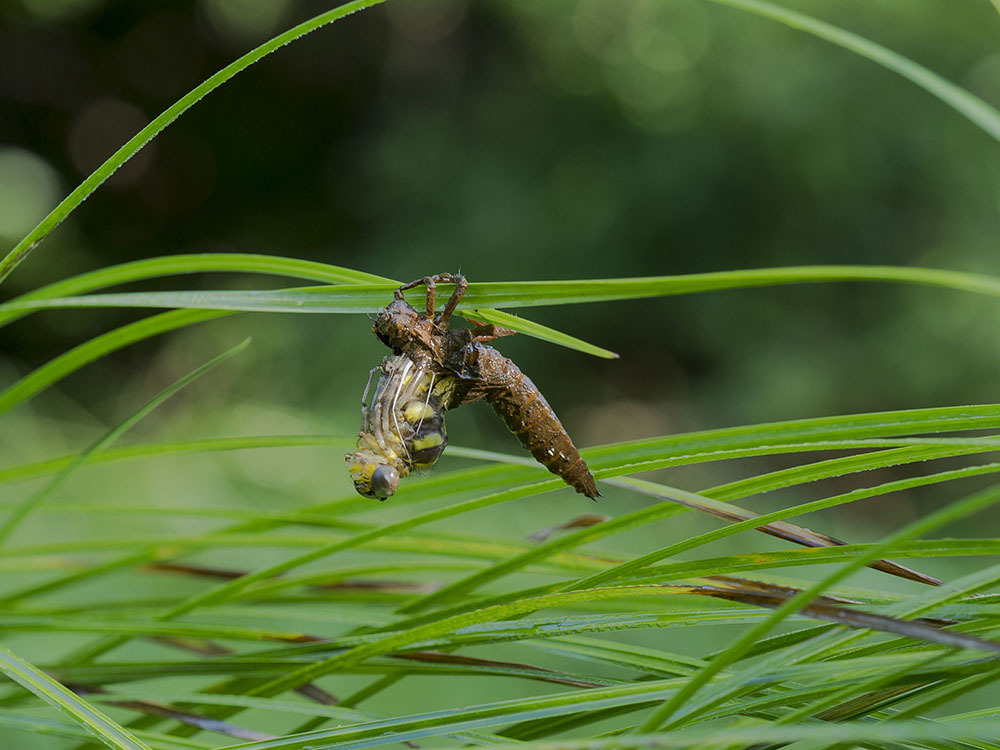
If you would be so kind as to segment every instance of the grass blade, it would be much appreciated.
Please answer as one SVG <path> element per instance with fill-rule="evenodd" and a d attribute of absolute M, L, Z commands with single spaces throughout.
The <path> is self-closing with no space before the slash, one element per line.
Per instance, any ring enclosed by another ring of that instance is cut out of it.
<path fill-rule="evenodd" d="M 483 308 L 510 308 L 638 299 L 729 289 L 827 282 L 880 282 L 916 284 L 996 296 L 1000 296 L 1000 279 L 987 275 L 929 268 L 884 266 L 797 266 L 652 277 L 559 281 L 501 282 L 471 282 L 458 310 L 483 320 Z M 179 291 L 102 294 L 16 301 L 0 304 L 0 314 L 52 308 L 118 307 L 176 308 L 297 313 L 378 313 L 397 287 L 394 283 L 263 290 Z M 518 319 L 506 318 L 505 327 L 519 328 Z"/>
<path fill-rule="evenodd" d="M 607 359 L 619 359 L 619 354 L 529 320 L 511 315 L 503 311 L 484 308 L 478 308 L 474 312 L 477 319 L 487 323 L 491 323 L 532 337 L 591 355 Z"/>
<path fill-rule="evenodd" d="M 135 737 L 118 724 L 95 707 L 82 699 L 73 692 L 3 646 L 0 646 L 0 671 L 49 704 L 66 713 L 106 745 L 117 750 L 150 750 L 149 746 Z"/>
<path fill-rule="evenodd" d="M 900 542 L 907 541 L 937 527 L 989 507 L 1000 501 L 1000 486 L 993 486 L 910 523 L 871 548 L 868 552 L 857 556 L 781 606 L 761 624 L 750 629 L 707 666 L 699 672 L 676 694 L 653 713 L 640 727 L 640 733 L 658 729 L 691 697 L 714 676 L 738 659 L 772 628 L 784 619 L 809 604 L 824 591 L 853 572 L 886 553 Z"/>
<path fill-rule="evenodd" d="M 391 281 L 383 277 L 337 266 L 312 261 L 259 254 L 235 253 L 206 253 L 156 257 L 106 267 L 53 283 L 14 298 L 11 303 L 84 294 L 95 290 L 142 280 L 167 276 L 211 272 L 226 272 L 247 273 L 296 278 L 331 284 L 344 283 L 385 283 Z M 0 326 L 5 325 L 27 313 L 10 312 L 0 316 Z"/>

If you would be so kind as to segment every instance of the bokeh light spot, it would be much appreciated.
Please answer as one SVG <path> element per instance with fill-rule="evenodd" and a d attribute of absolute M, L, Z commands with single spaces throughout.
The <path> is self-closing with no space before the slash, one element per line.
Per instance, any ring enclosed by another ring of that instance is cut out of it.
<path fill-rule="evenodd" d="M 590 55 L 605 62 L 618 63 L 625 62 L 629 54 L 625 33 L 632 2 L 609 3 L 602 0 L 581 0 L 576 7 L 572 20 L 574 35 L 582 48 Z"/>
<path fill-rule="evenodd" d="M 643 0 L 634 6 L 628 20 L 628 30 L 629 48 L 635 60 L 654 71 L 672 73 L 686 70 L 702 58 L 708 47 L 710 29 L 704 9 L 698 4 L 682 0 L 666 3 L 650 0 Z"/>
<path fill-rule="evenodd" d="M 240 43 L 265 37 L 275 30 L 287 13 L 291 4 L 291 0 L 203 0 L 201 7 L 206 18 L 214 30 L 221 36 Z"/>
<path fill-rule="evenodd" d="M 466 12 L 466 4 L 464 0 L 405 0 L 391 3 L 386 6 L 386 12 L 391 24 L 403 36 L 417 42 L 435 42 L 444 39 L 456 29 Z"/>
<path fill-rule="evenodd" d="M 21 0 L 21 4 L 27 13 L 39 20 L 48 22 L 70 20 L 79 16 L 103 4 L 103 0 Z"/>
<path fill-rule="evenodd" d="M 69 136 L 69 151 L 71 159 L 81 174 L 88 175 L 147 124 L 149 120 L 142 111 L 132 104 L 116 99 L 101 99 L 92 103 L 79 114 L 71 126 Z M 142 178 L 151 164 L 154 151 L 153 144 L 148 144 L 113 175 L 107 184 L 119 186 L 134 184 Z"/>
<path fill-rule="evenodd" d="M 29 151 L 11 147 L 0 148 L 0 236 L 9 240 L 17 240 L 29 232 L 58 202 L 61 191 L 61 182 L 55 170 L 45 161 Z"/>

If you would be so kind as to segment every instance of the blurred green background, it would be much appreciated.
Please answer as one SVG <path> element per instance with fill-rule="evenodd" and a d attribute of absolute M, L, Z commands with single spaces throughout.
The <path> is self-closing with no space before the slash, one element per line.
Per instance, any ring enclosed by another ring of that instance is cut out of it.
<path fill-rule="evenodd" d="M 359 13 L 270 56 L 194 107 L 105 185 L 10 278 L 5 296 L 81 271 L 133 259 L 185 252 L 261 252 L 335 263 L 405 280 L 433 272 L 462 270 L 473 281 L 665 274 L 793 264 L 856 263 L 923 265 L 1000 273 L 1000 153 L 987 135 L 914 85 L 846 51 L 764 19 L 699 0 L 484 2 L 402 0 Z M 618 351 L 623 359 L 607 363 L 531 341 L 503 341 L 564 415 L 583 445 L 708 426 L 859 411 L 995 401 L 1000 348 L 982 345 L 998 323 L 996 302 L 945 291 L 882 286 L 834 285 L 719 293 L 686 298 L 535 310 L 532 317 Z M 194 4 L 23 0 L 4 4 L 0 24 L 0 235 L 10 247 L 61 197 L 139 128 L 198 82 L 268 36 L 330 6 L 291 0 L 206 0 Z M 234 326 L 257 336 L 257 363 L 239 379 L 240 397 L 295 406 L 348 427 L 364 373 L 383 353 L 357 317 L 243 317 Z M 1000 16 L 986 1 L 832 2 L 788 3 L 884 43 L 994 103 L 1000 103 Z M 138 312 L 44 313 L 0 332 L 5 380 Z M 59 394 L 100 420 L 113 419 L 124 382 L 153 376 L 156 355 L 175 363 L 186 333 L 119 353 L 60 384 Z M 220 287 L 261 282 L 215 275 L 162 282 L 155 288 Z M 49 394 L 35 408 L 61 409 Z M 495 433 L 492 414 L 483 413 L 483 429 Z"/>
<path fill-rule="evenodd" d="M 938 266 L 1000 274 L 1000 153 L 990 137 L 916 86 L 846 51 L 764 19 L 700 0 L 482 2 L 401 0 L 353 15 L 270 56 L 193 107 L 85 203 L 8 281 L 5 296 L 102 265 L 179 252 L 260 252 L 329 262 L 406 280 L 432 272 L 460 270 L 474 281 L 666 274 L 794 264 L 858 263 Z M 532 340 L 504 340 L 501 346 L 534 378 L 582 445 L 719 426 L 851 412 L 997 401 L 1000 347 L 987 346 L 1000 319 L 995 300 L 933 289 L 843 284 L 716 293 L 669 299 L 524 311 L 526 315 L 622 353 L 620 361 L 601 361 Z M 3 5 L 0 46 L 0 234 L 10 247 L 61 197 L 149 119 L 243 51 L 330 5 L 290 0 L 205 0 L 196 4 L 23 0 Z M 198 432 L 354 431 L 365 373 L 385 353 L 361 317 L 246 315 L 139 344 L 88 367 L 15 414 L 37 429 L 51 419 L 58 429 L 32 440 L 7 430 L 8 454 L 53 455 L 129 413 L 142 397 L 238 336 L 254 335 L 254 350 L 186 398 L 204 398 L 204 408 L 169 407 L 144 428 L 155 436 L 196 415 Z M 987 1 L 827 2 L 786 3 L 884 43 L 994 103 L 1000 103 L 1000 16 Z M 133 311 L 43 312 L 0 332 L 0 370 L 6 383 L 83 340 L 144 313 Z M 450 416 L 453 443 L 517 450 L 489 409 L 476 407 Z M 143 288 L 265 286 L 266 280 L 218 274 L 161 281 Z M 336 456 L 322 481 L 346 486 Z"/>
<path fill-rule="evenodd" d="M 473 281 L 655 275 L 798 264 L 922 265 L 1000 274 L 1000 152 L 989 136 L 915 85 L 851 53 L 775 23 L 701 0 L 396 1 L 349 17 L 268 57 L 193 107 L 86 202 L 5 284 L 4 299 L 65 276 L 115 263 L 175 253 L 256 252 L 324 261 L 404 280 L 459 269 Z M 617 351 L 622 359 L 607 362 L 522 337 L 499 345 L 536 381 L 581 446 L 690 430 L 821 415 L 1000 401 L 997 300 L 932 289 L 842 284 L 715 293 L 662 300 L 527 310 L 524 315 Z M 0 6 L 0 236 L 6 252 L 62 197 L 144 124 L 209 75 L 270 36 L 331 6 L 302 0 L 205 0 L 195 3 L 88 0 L 9 0 Z M 8 416 L 0 441 L 2 466 L 77 451 L 176 377 L 249 334 L 255 346 L 145 420 L 129 440 L 286 433 L 352 434 L 366 373 L 385 353 L 362 316 L 241 315 L 145 342 L 93 364 Z M 63 501 L 273 507 L 350 492 L 339 452 L 311 449 L 189 458 L 89 470 L 59 494 Z M 783 2 L 872 38 L 1000 106 L 1000 15 L 987 0 L 824 0 Z M 143 315 L 140 311 L 43 312 L 0 331 L 0 383 L 3 387 L 67 348 Z M 935 498 L 915 492 L 823 517 L 814 528 L 867 538 L 910 519 Z M 520 450 L 488 408 L 482 405 L 448 415 L 452 443 L 508 451 Z M 566 490 L 551 499 L 491 513 L 520 534 L 592 509 Z M 107 516 L 74 514 L 32 522 L 23 540 L 108 532 Z M 267 286 L 265 279 L 216 274 L 137 285 L 149 289 Z M 730 476 L 690 469 L 667 478 L 692 490 L 744 474 L 746 466 L 732 466 Z M 181 519 L 118 518 L 114 534 L 140 533 L 154 523 L 186 531 Z M 637 502 L 611 495 L 603 511 L 614 513 Z M 708 528 L 713 522 L 684 516 L 675 529 Z"/>

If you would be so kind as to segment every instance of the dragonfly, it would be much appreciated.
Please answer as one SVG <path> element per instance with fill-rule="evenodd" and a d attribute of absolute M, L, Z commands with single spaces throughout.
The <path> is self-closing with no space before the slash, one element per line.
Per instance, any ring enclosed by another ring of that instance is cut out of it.
<path fill-rule="evenodd" d="M 373 332 L 394 353 L 371 371 L 362 401 L 362 426 L 355 452 L 346 454 L 347 468 L 359 494 L 383 500 L 397 492 L 399 480 L 415 470 L 429 468 L 440 458 L 448 441 L 443 417 L 446 410 L 484 399 L 535 459 L 577 491 L 595 500 L 600 494 L 592 473 L 545 397 L 516 364 L 488 343 L 515 332 L 492 324 L 475 323 L 473 328 L 451 328 L 451 319 L 469 284 L 461 274 L 444 273 L 417 279 L 396 289 L 392 301 L 375 317 Z M 426 288 L 424 312 L 418 311 L 405 300 L 404 292 L 422 286 Z M 446 283 L 456 286 L 441 312 L 435 315 L 437 285 Z M 367 395 L 376 372 L 380 375 L 370 400 Z"/>

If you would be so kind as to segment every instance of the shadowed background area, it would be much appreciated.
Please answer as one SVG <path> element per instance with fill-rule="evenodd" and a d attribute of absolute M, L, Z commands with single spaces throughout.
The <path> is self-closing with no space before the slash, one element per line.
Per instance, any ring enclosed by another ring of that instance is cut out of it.
<path fill-rule="evenodd" d="M 103 186 L 9 278 L 2 298 L 90 269 L 159 255 L 206 252 L 268 253 L 337 264 L 406 281 L 429 273 L 462 271 L 472 282 L 654 275 L 802 264 L 922 265 L 1000 274 L 1000 153 L 991 137 L 913 84 L 837 47 L 767 20 L 701 0 L 400 1 L 348 17 L 267 57 L 193 107 Z M 498 343 L 539 385 L 581 447 L 682 431 L 843 413 L 1000 401 L 997 300 L 935 289 L 841 284 L 715 293 L 649 301 L 523 310 L 524 315 L 621 353 L 621 360 L 604 361 L 521 337 Z M 194 3 L 93 0 L 20 0 L 0 7 L 0 242 L 10 248 L 62 197 L 154 116 L 222 66 L 278 32 L 331 6 L 304 0 L 204 0 Z M 88 366 L 12 414 L 0 440 L 5 465 L 77 451 L 170 381 L 241 337 L 254 336 L 253 349 L 142 422 L 134 441 L 244 434 L 356 433 L 360 395 L 369 369 L 386 353 L 362 316 L 241 315 L 141 343 Z M 931 68 L 995 105 L 1000 104 L 999 14 L 988 2 L 789 0 L 783 3 L 867 36 Z M 115 469 L 115 493 L 163 503 L 263 506 L 350 491 L 339 452 L 325 451 L 189 459 L 183 468 Z M 89 337 L 145 315 L 140 310 L 41 312 L 0 331 L 0 388 Z M 823 531 L 847 535 L 895 527 L 938 501 L 915 491 L 824 517 Z M 482 405 L 448 415 L 453 444 L 520 452 L 493 413 Z M 501 521 L 529 532 L 589 510 L 567 491 L 547 505 L 514 510 Z M 135 289 L 207 289 L 281 286 L 261 277 L 214 274 L 136 284 Z M 676 471 L 665 480 L 694 489 L 744 475 L 744 466 Z M 66 498 L 93 499 L 107 472 L 64 489 Z M 73 518 L 59 534 L 100 527 L 106 520 Z M 117 532 L 125 535 L 145 522 L 125 517 Z M 630 502 L 610 498 L 611 512 Z"/>

